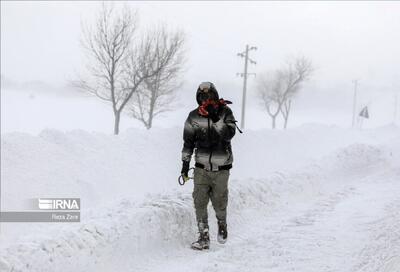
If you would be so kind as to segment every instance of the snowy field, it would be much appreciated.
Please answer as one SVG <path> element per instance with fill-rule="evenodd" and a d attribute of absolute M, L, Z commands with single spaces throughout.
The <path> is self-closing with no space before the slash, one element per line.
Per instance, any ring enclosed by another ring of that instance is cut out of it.
<path fill-rule="evenodd" d="M 361 131 L 314 124 L 283 131 L 249 130 L 233 139 L 235 161 L 230 180 L 229 225 L 230 236 L 227 244 L 219 245 L 216 241 L 216 223 L 210 206 L 212 248 L 206 252 L 194 252 L 189 247 L 196 235 L 190 183 L 182 187 L 177 184 L 177 176 L 180 170 L 181 127 L 147 130 L 131 128 L 118 137 L 98 132 L 45 130 L 37 135 L 17 132 L 3 134 L 1 141 L 1 175 L 3 195 L 2 209 L 24 209 L 24 199 L 43 197 L 80 197 L 82 201 L 82 222 L 74 224 L 1 224 L 0 271 L 286 271 L 399 272 L 400 263 L 400 129 L 394 125 Z"/>

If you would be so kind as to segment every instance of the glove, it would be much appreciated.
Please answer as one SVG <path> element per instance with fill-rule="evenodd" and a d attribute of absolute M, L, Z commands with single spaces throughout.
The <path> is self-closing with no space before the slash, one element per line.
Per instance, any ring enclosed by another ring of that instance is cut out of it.
<path fill-rule="evenodd" d="M 182 170 L 181 169 L 181 174 L 185 181 L 187 181 L 189 179 L 188 175 L 190 164 L 191 163 L 187 161 L 183 161 Z"/>
<path fill-rule="evenodd" d="M 218 108 L 214 107 L 214 105 L 210 104 L 208 105 L 207 105 L 206 109 L 208 113 L 208 115 L 215 124 L 217 122 L 221 119 L 218 116 Z"/>

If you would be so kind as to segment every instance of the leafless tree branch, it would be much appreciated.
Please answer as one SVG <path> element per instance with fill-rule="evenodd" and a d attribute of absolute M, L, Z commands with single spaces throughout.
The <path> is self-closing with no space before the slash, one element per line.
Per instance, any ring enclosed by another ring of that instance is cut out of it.
<path fill-rule="evenodd" d="M 268 114 L 272 120 L 272 128 L 276 128 L 276 118 L 280 112 L 284 119 L 284 128 L 287 127 L 288 120 L 293 98 L 297 92 L 301 89 L 303 83 L 309 79 L 313 72 L 312 62 L 306 58 L 302 56 L 294 59 L 290 59 L 283 68 L 274 71 L 260 77 L 258 81 L 258 87 L 259 95 Z"/>
<path fill-rule="evenodd" d="M 131 53 L 132 42 L 136 28 L 136 12 L 126 7 L 120 12 L 117 12 L 112 5 L 110 6 L 103 3 L 102 7 L 97 15 L 95 25 L 82 24 L 82 36 L 81 43 L 89 60 L 89 63 L 87 68 L 88 74 L 85 78 L 77 80 L 74 85 L 83 90 L 111 103 L 114 116 L 114 133 L 118 135 L 119 131 L 120 114 L 122 110 L 121 106 L 124 102 L 125 92 L 124 66 Z"/>
<path fill-rule="evenodd" d="M 148 57 L 147 66 L 142 67 L 143 86 L 137 92 L 137 99 L 131 101 L 130 108 L 133 117 L 139 120 L 149 129 L 152 127 L 153 119 L 162 113 L 172 110 L 173 103 L 175 96 L 175 92 L 181 87 L 180 74 L 183 68 L 184 61 L 184 47 L 185 37 L 182 31 L 168 31 L 166 27 L 162 26 L 150 31 L 143 39 L 144 43 L 142 47 Z M 132 82 L 135 82 L 135 77 L 133 77 Z"/>

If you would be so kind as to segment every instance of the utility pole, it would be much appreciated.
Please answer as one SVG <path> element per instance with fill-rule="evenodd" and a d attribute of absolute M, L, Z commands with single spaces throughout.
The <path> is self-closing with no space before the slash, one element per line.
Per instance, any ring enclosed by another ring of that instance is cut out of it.
<path fill-rule="evenodd" d="M 239 56 L 243 58 L 245 58 L 244 69 L 244 73 L 237 73 L 237 75 L 239 75 L 244 78 L 243 83 L 243 90 L 242 103 L 241 122 L 241 126 L 240 124 L 241 129 L 244 129 L 245 121 L 245 108 L 246 100 L 247 80 L 247 76 L 250 75 L 257 75 L 254 73 L 248 73 L 248 61 L 252 64 L 256 64 L 256 61 L 252 60 L 249 56 L 249 51 L 253 50 L 257 50 L 257 47 L 246 45 L 246 49 L 243 53 L 238 53 L 237 56 Z"/>
<path fill-rule="evenodd" d="M 354 128 L 355 124 L 356 113 L 356 109 L 357 101 L 356 103 L 357 98 L 357 94 L 358 80 L 353 80 L 354 85 L 354 89 L 353 106 L 353 111 L 352 124 L 352 128 Z"/>

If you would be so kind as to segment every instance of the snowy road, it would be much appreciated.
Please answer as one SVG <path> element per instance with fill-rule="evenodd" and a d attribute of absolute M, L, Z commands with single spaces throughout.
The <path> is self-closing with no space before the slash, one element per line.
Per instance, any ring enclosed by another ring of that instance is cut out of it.
<path fill-rule="evenodd" d="M 299 176 L 300 179 L 310 179 L 311 190 L 304 189 L 302 199 L 289 203 L 283 203 L 271 209 L 269 201 L 253 203 L 239 213 L 232 211 L 229 229 L 230 233 L 229 242 L 220 246 L 216 241 L 216 224 L 211 225 L 212 245 L 209 251 L 198 252 L 189 249 L 189 240 L 185 238 L 183 243 L 172 243 L 170 248 L 164 243 L 158 248 L 154 248 L 133 256 L 125 256 L 125 265 L 114 263 L 102 262 L 94 268 L 106 271 L 119 266 L 121 271 L 277 271 L 326 272 L 330 271 L 345 272 L 396 272 L 400 271 L 400 169 L 388 167 L 387 162 L 374 158 L 376 150 L 370 150 L 357 155 L 370 157 L 360 164 L 350 165 L 341 169 L 331 169 L 324 175 Z M 270 180 L 260 180 L 262 184 Z M 343 162 L 342 166 L 349 162 Z"/>

